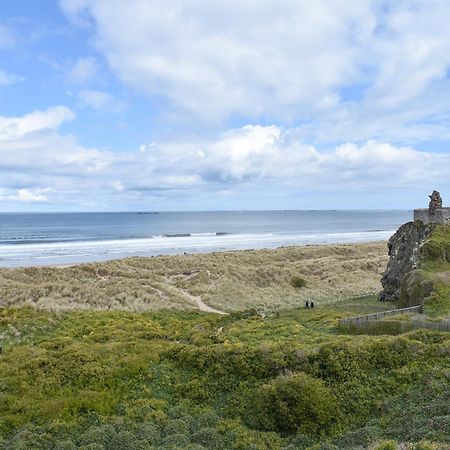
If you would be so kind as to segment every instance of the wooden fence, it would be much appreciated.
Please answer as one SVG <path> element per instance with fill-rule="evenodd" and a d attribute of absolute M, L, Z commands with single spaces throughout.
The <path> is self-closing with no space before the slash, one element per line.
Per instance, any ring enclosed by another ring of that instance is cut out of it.
<path fill-rule="evenodd" d="M 443 331 L 450 331 L 450 319 L 447 319 L 439 321 L 411 320 L 387 321 L 381 320 L 386 317 L 411 313 L 420 313 L 422 310 L 422 306 L 417 306 L 386 311 L 360 316 L 343 319 L 339 321 L 339 327 L 356 330 L 361 329 L 376 331 L 378 328 L 381 333 L 381 331 L 402 332 L 417 329 L 433 329 Z"/>
<path fill-rule="evenodd" d="M 362 322 L 373 320 L 378 320 L 388 316 L 400 315 L 402 314 L 416 312 L 420 313 L 422 310 L 422 306 L 420 305 L 411 307 L 392 310 L 385 311 L 366 315 L 347 318 L 340 321 L 340 325 L 357 325 Z"/>

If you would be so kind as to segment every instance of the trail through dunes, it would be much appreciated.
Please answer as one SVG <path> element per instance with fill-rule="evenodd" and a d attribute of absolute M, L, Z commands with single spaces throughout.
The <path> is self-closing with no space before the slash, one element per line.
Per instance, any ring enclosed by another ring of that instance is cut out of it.
<path fill-rule="evenodd" d="M 31 307 L 50 310 L 89 309 L 100 310 L 151 311 L 163 309 L 200 310 L 218 314 L 256 308 L 266 310 L 293 308 L 304 305 L 306 299 L 313 299 L 318 306 L 361 295 L 374 294 L 381 290 L 380 280 L 386 266 L 388 257 L 386 243 L 375 243 L 287 247 L 274 250 L 258 250 L 172 256 L 162 256 L 150 258 L 137 257 L 98 263 L 76 265 L 69 267 L 37 267 L 14 269 L 0 269 L 0 306 Z"/>

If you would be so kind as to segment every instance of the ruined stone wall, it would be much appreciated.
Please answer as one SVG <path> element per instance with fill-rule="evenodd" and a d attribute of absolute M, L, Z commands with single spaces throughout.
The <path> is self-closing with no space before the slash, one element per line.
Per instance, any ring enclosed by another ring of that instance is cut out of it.
<path fill-rule="evenodd" d="M 430 214 L 429 209 L 418 209 L 414 210 L 414 221 L 421 221 L 424 225 L 433 224 L 441 224 L 450 223 L 450 208 L 446 207 L 447 208 L 440 208 L 435 210 L 434 214 Z"/>

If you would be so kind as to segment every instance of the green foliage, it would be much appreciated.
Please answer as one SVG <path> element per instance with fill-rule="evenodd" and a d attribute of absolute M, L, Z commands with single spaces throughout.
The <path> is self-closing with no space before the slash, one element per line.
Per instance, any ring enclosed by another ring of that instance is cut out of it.
<path fill-rule="evenodd" d="M 428 267 L 434 267 L 438 264 L 446 263 L 450 262 L 450 225 L 436 225 L 433 230 L 430 236 L 423 244 L 420 250 L 421 256 Z"/>
<path fill-rule="evenodd" d="M 413 447 L 413 450 L 438 450 L 438 446 L 432 442 L 422 441 L 418 443 Z"/>
<path fill-rule="evenodd" d="M 291 283 L 293 287 L 298 288 L 302 288 L 306 286 L 307 284 L 306 280 L 303 278 L 299 276 L 293 276 L 291 279 Z"/>
<path fill-rule="evenodd" d="M 198 449 L 247 449 L 343 448 L 390 439 L 406 442 L 449 442 L 449 420 L 445 407 L 446 369 L 450 355 L 448 334 L 422 330 L 395 337 L 339 334 L 336 327 L 339 317 L 373 311 L 380 307 L 376 300 L 365 298 L 331 306 L 320 306 L 311 311 L 302 308 L 264 317 L 255 312 L 222 316 L 171 311 L 152 313 L 71 311 L 62 313 L 7 308 L 0 310 L 0 331 L 3 351 L 0 358 L 0 448 L 72 449 L 76 448 L 153 449 L 185 448 Z"/>
<path fill-rule="evenodd" d="M 386 440 L 377 445 L 374 450 L 397 450 L 398 446 L 396 442 L 391 440 Z"/>
<path fill-rule="evenodd" d="M 430 297 L 426 301 L 424 306 L 424 310 L 430 317 L 448 317 L 450 314 L 450 283 L 446 283 L 441 281 L 435 281 L 434 286 L 433 292 Z"/>
<path fill-rule="evenodd" d="M 402 283 L 400 291 L 400 297 L 397 306 L 400 308 L 404 308 L 423 304 L 425 298 L 431 294 L 433 290 L 433 285 L 431 281 L 427 276 L 426 273 L 420 270 L 415 270 L 406 275 Z"/>
<path fill-rule="evenodd" d="M 332 393 L 321 380 L 315 379 L 301 372 L 295 374 L 281 376 L 262 385 L 256 394 L 254 402 L 256 414 L 260 416 L 256 419 L 262 429 L 284 433 L 295 433 L 299 432 L 309 434 L 327 433 L 338 420 L 338 405 Z"/>

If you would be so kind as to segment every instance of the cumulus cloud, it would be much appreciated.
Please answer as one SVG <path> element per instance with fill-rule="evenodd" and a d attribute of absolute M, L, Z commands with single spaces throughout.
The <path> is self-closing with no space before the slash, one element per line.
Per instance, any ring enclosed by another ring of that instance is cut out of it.
<path fill-rule="evenodd" d="M 281 6 L 272 2 L 245 2 L 231 1 L 213 5 L 206 0 L 181 2 L 173 1 L 148 3 L 137 0 L 125 3 L 115 0 L 107 3 L 94 0 L 78 1 L 62 1 L 63 10 L 72 15 L 89 12 L 97 23 L 97 46 L 104 53 L 113 69 L 127 83 L 151 95 L 166 95 L 175 105 L 203 115 L 237 113 L 254 115 L 317 102 L 326 102 L 330 92 L 357 76 L 358 70 L 356 63 L 360 50 L 351 46 L 351 41 L 363 41 L 374 25 L 371 8 L 354 2 L 320 0 L 311 8 L 311 2 L 285 1 Z"/>
<path fill-rule="evenodd" d="M 0 144 L 9 141 L 15 144 L 17 140 L 28 137 L 27 135 L 37 132 L 49 130 L 55 130 L 64 122 L 74 118 L 74 114 L 69 108 L 62 106 L 57 106 L 59 107 L 50 108 L 45 111 L 35 111 L 24 116 L 18 117 L 10 117 L 0 116 Z"/>
<path fill-rule="evenodd" d="M 335 129 L 338 139 L 354 139 L 353 133 L 359 132 L 358 139 L 382 138 L 419 140 L 428 139 L 438 131 L 443 131 L 435 124 L 445 120 L 450 103 L 448 72 L 450 65 L 450 8 L 446 0 L 417 0 L 413 2 L 326 0 L 285 0 L 280 3 L 267 0 L 247 1 L 230 0 L 219 4 L 205 0 L 129 1 L 125 3 L 120 0 L 59 0 L 68 17 L 88 17 L 94 25 L 96 47 L 104 54 L 113 71 L 128 85 L 151 96 L 155 95 L 167 97 L 175 110 L 187 111 L 195 117 L 211 121 L 237 116 L 256 121 L 269 118 L 286 123 L 314 123 L 312 128 L 305 124 L 304 134 L 331 140 Z"/>
<path fill-rule="evenodd" d="M 76 206 L 87 204 L 99 208 L 113 208 L 143 204 L 155 195 L 162 199 L 167 198 L 173 194 L 183 192 L 192 199 L 196 195 L 227 196 L 238 195 L 241 187 L 251 184 L 256 189 L 264 189 L 265 195 L 270 195 L 268 185 L 314 189 L 321 192 L 334 192 L 368 188 L 375 189 L 385 186 L 407 186 L 447 184 L 450 176 L 450 155 L 422 152 L 409 147 L 398 147 L 387 143 L 368 141 L 362 144 L 348 143 L 324 150 L 302 143 L 293 130 L 274 126 L 247 126 L 222 133 L 213 138 L 188 142 L 178 141 L 144 144 L 133 152 L 113 152 L 83 147 L 71 136 L 63 133 L 58 129 L 62 123 L 73 118 L 73 113 L 65 107 L 56 107 L 19 117 L 0 117 L 0 200 L 12 202 L 43 202 Z"/>

